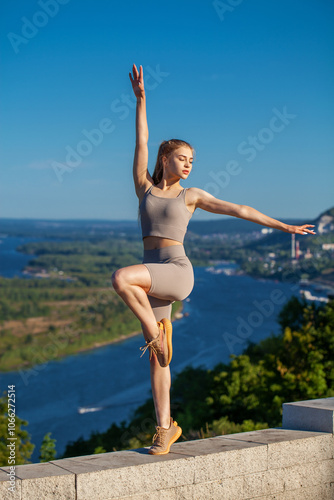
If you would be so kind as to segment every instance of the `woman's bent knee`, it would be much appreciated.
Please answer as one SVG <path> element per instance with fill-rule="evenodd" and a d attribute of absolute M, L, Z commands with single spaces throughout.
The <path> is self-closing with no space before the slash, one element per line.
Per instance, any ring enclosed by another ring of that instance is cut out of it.
<path fill-rule="evenodd" d="M 113 273 L 111 278 L 113 287 L 114 288 L 116 292 L 121 291 L 124 285 L 124 282 L 122 269 L 118 269 Z"/>
<path fill-rule="evenodd" d="M 123 291 L 127 288 L 132 285 L 141 287 L 146 293 L 149 291 L 151 284 L 151 280 L 149 272 L 145 266 L 141 267 L 141 266 L 136 265 L 118 269 L 112 275 L 112 284 L 117 293 Z"/>

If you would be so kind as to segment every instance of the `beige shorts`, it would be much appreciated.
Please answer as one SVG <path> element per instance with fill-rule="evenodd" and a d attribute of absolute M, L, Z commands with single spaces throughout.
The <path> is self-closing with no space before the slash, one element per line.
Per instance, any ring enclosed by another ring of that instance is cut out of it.
<path fill-rule="evenodd" d="M 175 301 L 181 301 L 188 297 L 192 290 L 194 285 L 194 274 L 192 265 L 185 253 L 184 245 L 172 245 L 172 246 L 149 250 L 144 250 L 143 263 L 149 271 L 151 278 L 151 286 L 148 295 L 149 300 L 157 321 L 165 317 L 171 319 L 171 304 Z"/>
<path fill-rule="evenodd" d="M 151 287 L 148 294 L 154 297 L 172 301 L 183 300 L 188 297 L 192 290 L 194 285 L 194 274 L 192 265 L 185 253 L 184 245 L 174 245 L 158 249 L 148 250 L 144 250 L 143 264 L 148 268 L 151 276 Z"/>

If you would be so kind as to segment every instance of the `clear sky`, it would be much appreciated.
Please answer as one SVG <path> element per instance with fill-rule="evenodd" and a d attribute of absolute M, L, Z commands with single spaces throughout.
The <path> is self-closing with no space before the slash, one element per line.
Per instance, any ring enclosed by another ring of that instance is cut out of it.
<path fill-rule="evenodd" d="M 149 132 L 149 169 L 152 173 L 160 141 L 172 138 L 181 138 L 191 143 L 197 151 L 192 173 L 182 186 L 202 188 L 224 200 L 251 206 L 274 218 L 304 218 L 306 223 L 334 204 L 334 143 L 333 139 L 334 93 L 333 38 L 334 4 L 329 0 L 235 0 L 214 1 L 202 0 L 158 2 L 151 0 L 118 2 L 98 0 L 8 0 L 1 3 L 1 160 L 0 217 L 66 219 L 137 219 L 137 202 L 132 177 L 132 163 L 135 141 L 135 106 L 128 74 L 134 64 L 144 66 Z M 193 219 L 214 218 L 220 216 L 196 210 Z"/>

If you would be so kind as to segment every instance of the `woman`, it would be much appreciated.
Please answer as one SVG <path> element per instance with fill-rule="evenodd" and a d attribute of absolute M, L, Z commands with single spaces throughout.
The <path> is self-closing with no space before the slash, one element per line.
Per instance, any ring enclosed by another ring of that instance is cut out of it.
<path fill-rule="evenodd" d="M 192 169 L 193 149 L 187 142 L 179 140 L 164 141 L 160 146 L 154 172 L 152 178 L 147 170 L 148 158 L 148 131 L 146 115 L 146 101 L 142 65 L 139 70 L 133 64 L 133 76 L 129 73 L 134 93 L 137 99 L 136 114 L 136 143 L 133 167 L 134 183 L 139 202 L 144 250 L 143 263 L 119 269 L 112 276 L 113 287 L 141 322 L 146 345 L 141 348 L 144 352 L 149 349 L 151 383 L 157 421 L 156 433 L 149 454 L 168 454 L 171 445 L 181 436 L 182 430 L 170 416 L 170 389 L 171 381 L 169 364 L 172 356 L 172 344 L 171 305 L 173 301 L 183 300 L 191 293 L 194 283 L 193 268 L 184 251 L 183 242 L 189 220 L 197 207 L 212 213 L 230 215 L 290 233 L 303 234 L 316 234 L 307 227 L 315 227 L 309 224 L 301 226 L 291 226 L 269 217 L 248 206 L 231 203 L 216 198 L 202 189 L 194 188 L 183 189 L 180 184 L 180 180 L 187 179 Z"/>

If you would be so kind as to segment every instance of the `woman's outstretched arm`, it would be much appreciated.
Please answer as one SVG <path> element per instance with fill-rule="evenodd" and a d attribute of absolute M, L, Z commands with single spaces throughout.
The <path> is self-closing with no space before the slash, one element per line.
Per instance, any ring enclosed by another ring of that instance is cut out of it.
<path fill-rule="evenodd" d="M 191 198 L 190 202 L 197 208 L 200 208 L 206 211 L 219 214 L 224 214 L 233 216 L 254 222 L 258 224 L 290 233 L 303 234 L 317 234 L 312 230 L 306 228 L 310 227 L 314 227 L 314 225 L 307 224 L 300 226 L 289 225 L 268 216 L 249 206 L 236 204 L 224 201 L 216 198 L 205 191 L 197 188 L 191 188 Z"/>
<path fill-rule="evenodd" d="M 136 193 L 139 198 L 141 198 L 143 194 L 153 181 L 147 169 L 148 163 L 148 149 L 147 145 L 148 141 L 148 129 L 146 111 L 146 99 L 144 87 L 143 72 L 142 66 L 137 70 L 135 63 L 133 66 L 133 78 L 130 72 L 129 75 L 131 81 L 134 93 L 137 99 L 136 112 L 136 143 L 133 167 L 133 175 Z"/>

